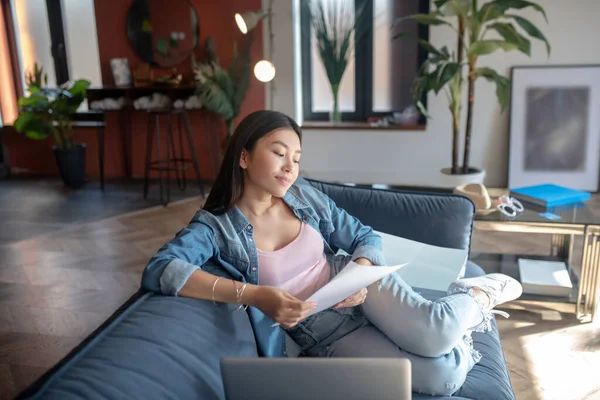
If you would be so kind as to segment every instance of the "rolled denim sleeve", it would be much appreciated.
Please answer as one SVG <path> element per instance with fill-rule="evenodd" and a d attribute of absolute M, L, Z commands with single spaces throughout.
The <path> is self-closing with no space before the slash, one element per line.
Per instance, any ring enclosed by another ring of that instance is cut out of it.
<path fill-rule="evenodd" d="M 182 260 L 182 259 L 177 258 L 170 261 L 166 266 L 160 277 L 159 281 L 161 293 L 167 295 L 172 295 L 177 296 L 178 293 L 185 284 L 189 278 L 195 271 L 200 270 L 200 267 Z"/>
<path fill-rule="evenodd" d="M 160 248 L 156 254 L 151 258 L 144 270 L 142 277 L 142 287 L 146 290 L 160 294 L 176 296 L 192 274 L 196 271 L 201 269 L 203 264 L 214 255 L 215 248 L 212 230 L 205 224 L 197 222 L 192 222 L 185 228 L 178 232 L 174 238 Z"/>
<path fill-rule="evenodd" d="M 330 242 L 336 247 L 343 250 L 352 256 L 352 261 L 361 258 L 365 258 L 371 261 L 375 265 L 384 266 L 386 262 L 382 248 L 382 240 L 380 236 L 374 232 L 371 227 L 363 224 L 356 218 L 347 213 L 344 209 L 340 208 L 328 197 L 329 206 L 331 213 L 334 230 L 330 238 Z"/>

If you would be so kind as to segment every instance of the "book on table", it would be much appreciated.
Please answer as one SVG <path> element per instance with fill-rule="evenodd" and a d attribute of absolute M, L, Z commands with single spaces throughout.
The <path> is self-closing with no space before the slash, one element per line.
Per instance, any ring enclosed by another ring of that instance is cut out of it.
<path fill-rule="evenodd" d="M 540 185 L 530 186 L 512 189 L 510 190 L 510 194 L 517 199 L 527 203 L 529 203 L 543 207 L 548 208 L 563 206 L 572 204 L 583 203 L 591 198 L 591 194 L 588 192 L 576 190 L 552 184 L 544 184 Z"/>
<path fill-rule="evenodd" d="M 520 279 L 523 289 L 523 293 L 530 294 L 563 297 L 568 297 L 572 291 L 572 284 L 566 264 L 561 261 L 554 261 L 519 258 L 518 265 L 520 275 Z"/>

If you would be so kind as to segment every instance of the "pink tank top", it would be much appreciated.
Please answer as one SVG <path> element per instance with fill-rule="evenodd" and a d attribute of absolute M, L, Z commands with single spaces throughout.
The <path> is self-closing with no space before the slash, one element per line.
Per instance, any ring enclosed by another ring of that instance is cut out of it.
<path fill-rule="evenodd" d="M 323 239 L 319 232 L 306 223 L 302 222 L 300 233 L 294 240 L 284 247 L 273 252 L 267 252 L 257 249 L 259 265 L 259 284 L 264 285 L 274 286 L 286 291 L 301 300 L 306 300 L 320 288 L 328 282 L 330 277 L 330 270 L 325 256 Z"/>

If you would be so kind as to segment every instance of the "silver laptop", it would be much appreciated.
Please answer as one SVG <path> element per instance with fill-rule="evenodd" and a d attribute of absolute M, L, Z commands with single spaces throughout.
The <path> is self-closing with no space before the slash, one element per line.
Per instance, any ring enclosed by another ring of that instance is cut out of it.
<path fill-rule="evenodd" d="M 318 358 L 304 357 L 302 358 L 222 358 L 221 363 L 221 371 L 227 400 L 350 400 L 357 399 L 400 400 L 411 399 L 411 366 L 409 360 L 396 358 Z"/>

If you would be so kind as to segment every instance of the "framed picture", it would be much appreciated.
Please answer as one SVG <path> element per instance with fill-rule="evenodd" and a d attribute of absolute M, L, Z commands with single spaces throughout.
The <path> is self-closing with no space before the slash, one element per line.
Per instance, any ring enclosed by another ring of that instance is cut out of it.
<path fill-rule="evenodd" d="M 115 86 L 120 87 L 124 87 L 132 85 L 132 76 L 131 72 L 127 58 L 110 58 L 110 64 Z"/>
<path fill-rule="evenodd" d="M 600 65 L 558 66 L 525 66 L 513 67 L 511 73 L 510 130 L 508 173 L 508 188 L 550 183 L 575 189 L 598 192 L 600 173 Z"/>

